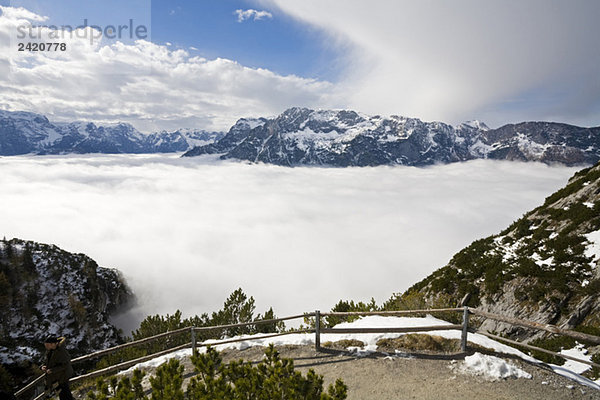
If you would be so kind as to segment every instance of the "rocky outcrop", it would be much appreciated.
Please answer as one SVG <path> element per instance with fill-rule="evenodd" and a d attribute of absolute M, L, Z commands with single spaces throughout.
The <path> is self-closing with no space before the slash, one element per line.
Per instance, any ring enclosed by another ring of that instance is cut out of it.
<path fill-rule="evenodd" d="M 83 254 L 73 254 L 54 246 L 16 239 L 0 241 L 0 304 L 3 311 L 0 315 L 0 363 L 9 365 L 27 361 L 39 362 L 43 349 L 43 339 L 49 335 L 65 336 L 72 355 L 81 354 L 113 346 L 123 341 L 120 331 L 109 322 L 110 315 L 126 307 L 132 296 L 121 275 L 117 270 L 99 267 L 95 261 Z"/>
<path fill-rule="evenodd" d="M 576 173 L 565 187 L 548 197 L 543 205 L 526 214 L 501 233 L 475 242 L 455 255 L 448 264 L 412 287 L 401 296 L 422 295 L 431 304 L 442 301 L 457 305 L 467 293 L 471 295 L 467 304 L 486 311 L 570 329 L 590 329 L 600 331 L 600 164 Z M 534 332 L 487 320 L 481 328 L 526 339 L 533 339 L 540 335 Z"/>

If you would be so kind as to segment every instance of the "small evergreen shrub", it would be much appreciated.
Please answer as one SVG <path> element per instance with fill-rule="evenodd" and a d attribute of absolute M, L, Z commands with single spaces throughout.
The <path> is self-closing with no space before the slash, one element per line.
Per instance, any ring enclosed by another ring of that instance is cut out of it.
<path fill-rule="evenodd" d="M 305 376 L 294 370 L 293 360 L 281 358 L 272 344 L 265 351 L 265 359 L 255 366 L 251 363 L 240 360 L 224 364 L 218 352 L 209 346 L 205 354 L 193 354 L 192 361 L 197 375 L 191 379 L 185 392 L 183 390 L 183 367 L 176 359 L 172 359 L 160 366 L 156 371 L 156 375 L 150 378 L 152 389 L 150 400 L 270 400 L 275 399 L 342 400 L 347 398 L 347 387 L 340 378 L 324 392 L 323 386 L 324 378 L 310 369 Z M 136 369 L 131 380 L 125 376 L 118 383 L 116 378 L 111 379 L 110 385 L 100 378 L 97 383 L 96 391 L 88 393 L 87 398 L 91 400 L 105 400 L 112 398 L 119 400 L 147 400 L 141 384 L 143 373 Z"/>
<path fill-rule="evenodd" d="M 323 347 L 327 348 L 340 349 L 344 350 L 350 347 L 358 347 L 362 348 L 365 347 L 365 343 L 362 341 L 355 339 L 342 339 L 344 340 L 340 340 L 333 342 L 329 341 L 322 344 Z"/>

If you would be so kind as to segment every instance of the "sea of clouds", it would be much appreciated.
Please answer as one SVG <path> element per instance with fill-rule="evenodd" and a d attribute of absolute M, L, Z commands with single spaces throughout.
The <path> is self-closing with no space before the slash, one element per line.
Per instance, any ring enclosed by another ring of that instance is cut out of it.
<path fill-rule="evenodd" d="M 171 313 L 180 308 L 186 316 L 218 310 L 229 293 L 239 287 L 256 299 L 258 313 L 272 306 L 279 317 L 317 309 L 328 310 L 340 299 L 384 301 L 395 292 L 403 291 L 447 262 L 453 254 L 474 240 L 498 232 L 524 213 L 542 203 L 545 197 L 564 185 L 577 168 L 528 163 L 504 162 L 482 160 L 423 168 L 405 167 L 347 168 L 294 168 L 219 161 L 209 157 L 183 159 L 175 155 L 74 155 L 68 156 L 25 156 L 0 158 L 0 234 L 9 239 L 15 237 L 58 245 L 68 251 L 86 253 L 101 265 L 120 269 L 137 296 L 139 305 L 115 321 L 128 332 L 146 315 Z"/>

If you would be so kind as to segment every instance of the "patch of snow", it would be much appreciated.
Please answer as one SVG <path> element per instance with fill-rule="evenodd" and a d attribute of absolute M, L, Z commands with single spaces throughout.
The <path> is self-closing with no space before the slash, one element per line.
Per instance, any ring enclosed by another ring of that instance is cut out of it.
<path fill-rule="evenodd" d="M 587 257 L 593 258 L 591 263 L 593 267 L 596 263 L 600 261 L 600 230 L 597 231 L 593 232 L 584 235 L 588 242 L 585 249 L 584 254 Z"/>
<path fill-rule="evenodd" d="M 478 120 L 469 120 L 471 121 L 467 121 L 460 124 L 459 127 L 461 126 L 473 128 L 485 131 L 489 130 L 489 127 L 484 123 Z"/>
<path fill-rule="evenodd" d="M 536 264 L 537 265 L 541 267 L 548 266 L 550 266 L 554 264 L 554 258 L 555 257 L 551 256 L 545 259 L 542 259 L 540 255 L 536 252 L 537 253 L 533 253 L 531 257 Z"/>
<path fill-rule="evenodd" d="M 594 208 L 594 203 L 590 202 L 584 202 L 583 204 L 589 208 L 592 209 Z"/>
<path fill-rule="evenodd" d="M 588 352 L 584 345 L 578 343 L 574 348 L 566 350 L 561 350 L 561 354 L 567 355 L 573 357 L 588 361 L 591 361 L 591 356 Z M 586 371 L 592 367 L 586 364 L 570 360 L 566 360 L 566 363 L 562 367 L 572 371 L 576 373 L 580 374 Z"/>
<path fill-rule="evenodd" d="M 264 125 L 267 122 L 263 119 L 257 118 L 243 118 L 239 120 L 238 120 L 236 124 L 237 125 L 247 125 L 250 129 L 254 129 L 257 127 Z"/>
<path fill-rule="evenodd" d="M 481 140 L 477 140 L 474 144 L 469 147 L 469 152 L 473 154 L 483 156 L 487 156 L 490 152 L 494 150 L 494 147 L 483 143 Z"/>
<path fill-rule="evenodd" d="M 532 376 L 515 365 L 495 356 L 485 355 L 480 353 L 476 353 L 472 355 L 465 357 L 464 361 L 460 363 L 456 369 L 463 373 L 482 377 L 485 379 L 494 381 L 497 380 L 511 378 L 520 378 L 531 379 Z"/>
<path fill-rule="evenodd" d="M 522 152 L 527 153 L 540 157 L 551 145 L 549 144 L 541 144 L 534 141 L 529 138 L 524 134 L 518 132 L 517 137 L 517 146 Z"/>
<path fill-rule="evenodd" d="M 558 366 L 550 364 L 550 366 L 554 372 L 562 376 L 577 382 L 588 387 L 598 390 L 600 390 L 600 380 L 596 381 L 593 381 L 582 376 L 568 369 L 563 366 Z"/>

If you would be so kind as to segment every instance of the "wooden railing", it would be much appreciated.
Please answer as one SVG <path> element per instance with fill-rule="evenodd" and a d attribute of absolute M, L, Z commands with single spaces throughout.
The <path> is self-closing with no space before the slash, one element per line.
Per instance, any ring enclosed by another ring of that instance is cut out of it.
<path fill-rule="evenodd" d="M 537 323 L 482 311 L 474 308 L 462 307 L 460 308 L 426 309 L 418 310 L 362 312 L 334 312 L 322 313 L 318 310 L 314 312 L 274 319 L 226 325 L 201 327 L 189 327 L 167 332 L 139 340 L 130 342 L 73 359 L 71 363 L 79 363 L 117 352 L 124 349 L 185 333 L 191 333 L 191 342 L 177 346 L 133 360 L 127 361 L 72 378 L 69 382 L 73 383 L 122 370 L 157 357 L 168 354 L 181 349 L 191 348 L 194 353 L 198 347 L 202 347 L 271 338 L 298 333 L 315 333 L 315 349 L 321 352 L 321 334 L 401 333 L 449 330 L 456 330 L 461 331 L 461 351 L 465 352 L 467 348 L 467 333 L 477 333 L 493 339 L 575 361 L 600 368 L 599 364 L 590 361 L 584 360 L 505 338 L 482 331 L 469 328 L 469 318 L 470 314 L 522 327 L 571 337 L 583 341 L 600 344 L 600 337 L 579 332 L 560 328 L 553 325 Z M 402 316 L 420 314 L 435 314 L 449 312 L 462 312 L 462 324 L 449 324 L 429 326 L 411 327 L 348 328 L 323 328 L 320 320 L 325 317 L 378 316 Z M 197 343 L 196 332 L 215 331 L 241 327 L 265 325 L 300 318 L 315 318 L 315 328 L 298 330 L 214 341 Z M 41 385 L 44 375 L 42 375 L 14 394 L 18 399 L 26 393 L 35 389 Z M 33 400 L 40 400 L 45 395 L 36 393 Z"/>
<path fill-rule="evenodd" d="M 154 336 L 123 344 L 75 358 L 70 361 L 73 363 L 79 363 L 117 352 L 124 349 L 148 343 L 186 333 L 191 333 L 192 341 L 184 344 L 142 357 L 133 360 L 127 361 L 82 375 L 69 379 L 73 383 L 118 371 L 163 355 L 171 353 L 175 351 L 191 347 L 194 352 L 197 347 L 247 341 L 249 340 L 269 338 L 286 335 L 293 333 L 314 333 L 314 329 L 285 332 L 245 338 L 230 339 L 208 343 L 197 343 L 196 338 L 196 332 L 216 331 L 240 327 L 266 325 L 284 321 L 308 317 L 314 317 L 314 313 L 304 314 L 280 318 L 243 323 L 226 325 L 201 327 L 187 327 L 159 334 Z M 29 391 L 34 391 L 34 400 L 39 400 L 44 397 L 44 393 L 39 394 L 39 387 L 43 385 L 44 375 L 41 375 L 15 393 L 15 397 L 20 398 Z"/>

